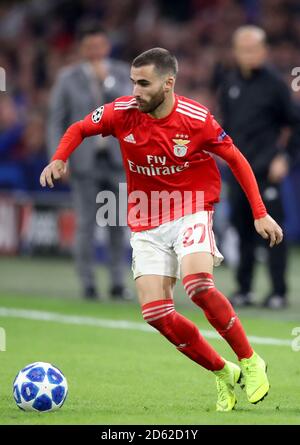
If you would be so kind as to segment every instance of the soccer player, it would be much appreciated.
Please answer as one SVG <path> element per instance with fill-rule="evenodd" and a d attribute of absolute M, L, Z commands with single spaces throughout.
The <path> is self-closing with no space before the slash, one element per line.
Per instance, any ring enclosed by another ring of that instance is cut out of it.
<path fill-rule="evenodd" d="M 212 154 L 218 155 L 227 162 L 248 198 L 253 214 L 255 228 L 262 237 L 269 240 L 271 247 L 281 242 L 283 237 L 282 228 L 268 215 L 260 195 L 254 175 L 247 161 L 215 120 L 207 108 L 197 102 L 175 94 L 174 87 L 178 66 L 176 58 L 166 49 L 154 48 L 141 54 L 132 61 L 131 78 L 133 85 L 133 96 L 121 97 L 100 107 L 80 121 L 71 125 L 64 134 L 50 164 L 41 172 L 40 185 L 53 187 L 53 180 L 61 177 L 66 170 L 67 159 L 86 137 L 99 134 L 104 136 L 113 135 L 119 140 L 128 183 L 128 224 L 131 229 L 131 243 L 133 250 L 132 270 L 144 319 L 170 341 L 182 353 L 203 367 L 215 373 L 217 385 L 217 411 L 231 411 L 236 404 L 235 385 L 240 382 L 244 383 L 248 399 L 252 403 L 257 403 L 267 395 L 269 388 L 265 362 L 251 347 L 241 323 L 228 299 L 214 286 L 213 269 L 223 258 L 216 246 L 212 229 L 213 205 L 219 200 L 220 188 L 220 175 Z M 173 287 L 180 276 L 189 298 L 203 310 L 209 322 L 228 343 L 237 355 L 239 366 L 226 360 L 203 338 L 196 325 L 175 310 L 173 299 Z"/>

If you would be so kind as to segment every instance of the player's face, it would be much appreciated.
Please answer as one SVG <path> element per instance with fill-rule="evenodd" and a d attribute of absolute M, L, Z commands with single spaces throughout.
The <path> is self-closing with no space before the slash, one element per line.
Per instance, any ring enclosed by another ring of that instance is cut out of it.
<path fill-rule="evenodd" d="M 265 44 L 250 34 L 246 34 L 239 37 L 236 41 L 234 45 L 234 52 L 237 62 L 242 69 L 251 70 L 258 68 L 265 62 L 267 55 Z"/>
<path fill-rule="evenodd" d="M 139 110 L 144 113 L 151 113 L 159 106 L 164 102 L 166 93 L 168 89 L 166 87 L 168 82 L 165 76 L 161 76 L 155 69 L 154 65 L 147 65 L 137 68 L 131 66 L 131 79 L 133 83 L 133 94 L 136 99 L 138 106 Z"/>
<path fill-rule="evenodd" d="M 80 46 L 80 50 L 82 57 L 90 62 L 95 62 L 107 57 L 110 52 L 110 46 L 109 42 L 107 38 L 104 34 L 98 33 L 100 34 L 94 34 L 85 36 L 82 40 Z"/>

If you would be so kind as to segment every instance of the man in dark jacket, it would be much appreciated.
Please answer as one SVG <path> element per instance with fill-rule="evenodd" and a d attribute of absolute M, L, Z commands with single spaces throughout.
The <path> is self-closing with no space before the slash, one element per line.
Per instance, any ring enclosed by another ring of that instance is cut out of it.
<path fill-rule="evenodd" d="M 266 64 L 268 56 L 265 31 L 255 26 L 243 26 L 234 33 L 233 46 L 236 68 L 222 71 L 219 80 L 219 101 L 223 119 L 223 127 L 231 136 L 234 142 L 248 160 L 256 176 L 264 200 L 269 211 L 281 226 L 284 218 L 280 188 L 280 184 L 288 172 L 289 165 L 295 158 L 297 152 L 300 148 L 300 110 L 297 104 L 292 101 L 289 88 L 276 72 Z M 229 183 L 229 193 L 231 208 L 231 220 L 239 235 L 240 240 L 239 247 L 240 258 L 236 273 L 238 287 L 232 298 L 232 303 L 236 306 L 243 306 L 252 304 L 252 283 L 255 260 L 255 250 L 257 238 L 253 225 L 251 211 L 242 191 L 237 183 L 230 176 Z M 263 302 L 264 306 L 272 308 L 280 308 L 285 306 L 287 301 L 287 286 L 286 279 L 287 257 L 287 248 L 285 240 L 275 249 L 268 249 L 268 264 L 272 287 L 270 293 Z M 288 141 L 283 147 L 280 142 L 281 130 L 285 127 L 290 127 L 291 133 Z"/>

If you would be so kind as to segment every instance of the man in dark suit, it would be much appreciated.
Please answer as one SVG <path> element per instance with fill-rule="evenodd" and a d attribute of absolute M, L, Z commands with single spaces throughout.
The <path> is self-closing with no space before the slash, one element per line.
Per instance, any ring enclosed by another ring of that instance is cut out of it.
<path fill-rule="evenodd" d="M 79 31 L 79 46 L 80 62 L 65 68 L 59 73 L 51 94 L 47 136 L 49 151 L 52 156 L 62 135 L 70 124 L 82 118 L 94 109 L 122 95 L 131 94 L 131 86 L 129 78 L 130 67 L 126 63 L 109 58 L 111 44 L 105 32 L 97 26 L 88 24 L 81 27 Z M 73 195 L 77 221 L 77 228 L 74 254 L 84 297 L 94 299 L 99 297 L 94 274 L 94 236 L 96 217 L 96 194 L 102 190 L 111 190 L 118 199 L 119 183 L 126 183 L 122 164 L 122 160 L 118 142 L 113 137 L 105 138 L 99 136 L 86 139 L 70 160 L 70 183 Z M 111 284 L 110 293 L 112 298 L 130 299 L 130 291 L 125 287 L 126 270 L 125 261 L 126 234 L 124 226 L 118 225 L 114 227 L 109 225 L 109 267 Z"/>

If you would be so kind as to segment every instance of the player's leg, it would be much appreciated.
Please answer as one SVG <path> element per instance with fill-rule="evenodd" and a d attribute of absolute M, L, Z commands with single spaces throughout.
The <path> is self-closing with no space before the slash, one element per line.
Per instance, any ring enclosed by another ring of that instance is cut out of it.
<path fill-rule="evenodd" d="M 139 276 L 136 280 L 136 287 L 143 314 L 145 321 L 155 328 L 173 344 L 178 350 L 189 358 L 208 370 L 213 371 L 217 378 L 218 399 L 217 406 L 217 411 L 229 411 L 233 409 L 236 403 L 236 398 L 233 390 L 234 386 L 241 376 L 241 372 L 239 367 L 223 359 L 204 338 L 195 324 L 175 310 L 173 299 L 173 290 L 176 280 L 175 278 L 156 275 Z"/>
<path fill-rule="evenodd" d="M 132 268 L 138 295 L 145 321 L 155 328 L 164 336 L 182 353 L 203 367 L 214 372 L 217 377 L 219 395 L 217 405 L 217 411 L 228 411 L 234 408 L 236 400 L 233 390 L 228 391 L 229 386 L 231 390 L 235 383 L 240 377 L 240 368 L 233 364 L 227 363 L 209 344 L 204 338 L 195 324 L 180 314 L 175 309 L 173 299 L 173 288 L 179 275 L 179 269 L 176 254 L 164 244 L 154 230 L 135 234 L 131 238 L 131 244 L 133 248 L 133 259 Z"/>
<path fill-rule="evenodd" d="M 191 300 L 203 310 L 208 320 L 219 333 L 229 344 L 237 355 L 241 365 L 248 398 L 251 403 L 256 403 L 261 400 L 267 395 L 269 388 L 265 362 L 254 352 L 250 344 L 243 327 L 230 302 L 215 286 L 212 273 L 212 266 L 213 258 L 211 254 L 200 252 L 202 253 L 191 253 L 182 258 L 182 267 L 183 283 L 186 291 Z M 211 266 L 207 267 L 210 256 Z"/>
<path fill-rule="evenodd" d="M 253 350 L 248 340 L 240 321 L 228 299 L 215 287 L 213 275 L 213 257 L 210 253 L 204 252 L 186 254 L 182 259 L 181 266 L 184 287 L 190 299 L 203 310 L 206 317 L 211 324 L 229 344 L 237 355 L 239 360 L 251 357 Z"/>
<path fill-rule="evenodd" d="M 209 344 L 200 333 L 196 325 L 175 310 L 173 298 L 173 288 L 177 278 L 155 275 L 145 275 L 136 278 L 136 286 L 144 320 L 155 328 L 171 342 L 181 352 L 208 370 L 221 370 L 224 366 L 224 361 L 220 356 Z"/>
<path fill-rule="evenodd" d="M 183 284 L 187 293 L 191 300 L 203 310 L 208 320 L 220 334 L 229 344 L 238 356 L 246 379 L 246 388 L 248 397 L 251 402 L 255 403 L 263 398 L 268 391 L 269 385 L 265 370 L 265 365 L 263 361 L 253 350 L 250 344 L 243 327 L 230 302 L 214 285 L 213 272 L 214 263 L 218 264 L 220 258 L 220 254 L 217 249 L 212 230 L 212 225 L 211 214 L 207 219 L 207 225 L 205 222 L 206 212 L 201 212 L 201 215 L 197 215 L 187 218 L 187 223 L 179 235 L 178 239 L 177 248 L 178 253 L 181 260 L 181 269 L 183 280 Z M 191 230 L 187 230 L 195 227 L 202 230 Z M 188 233 L 188 237 L 183 235 Z"/>

